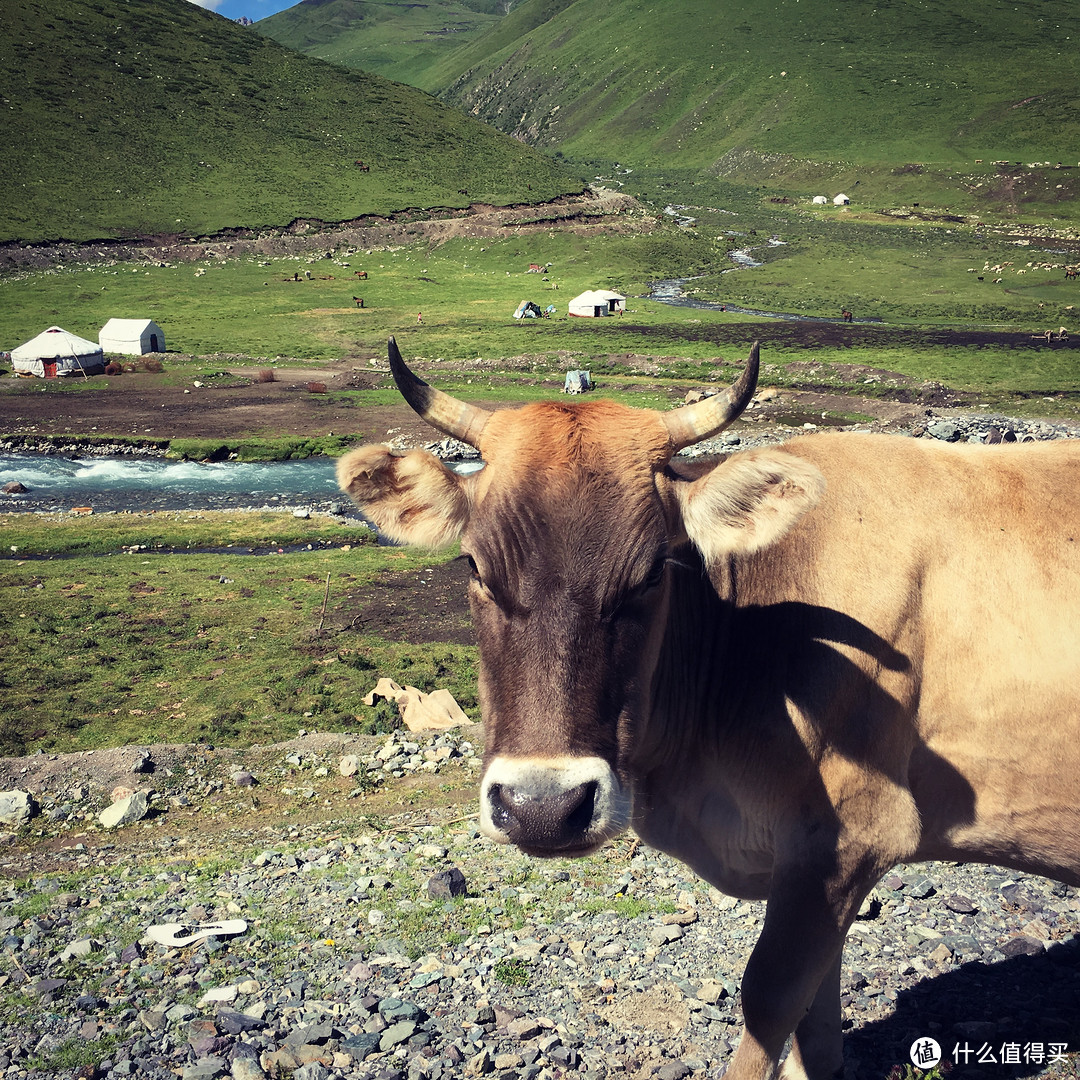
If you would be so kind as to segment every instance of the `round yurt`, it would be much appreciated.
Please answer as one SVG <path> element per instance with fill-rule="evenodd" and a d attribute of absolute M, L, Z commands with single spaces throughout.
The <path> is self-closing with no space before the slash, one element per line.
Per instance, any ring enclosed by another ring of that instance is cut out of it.
<path fill-rule="evenodd" d="M 11 351 L 13 370 L 18 375 L 48 378 L 61 376 L 102 374 L 105 369 L 103 352 L 99 344 L 73 334 L 54 325 Z"/>

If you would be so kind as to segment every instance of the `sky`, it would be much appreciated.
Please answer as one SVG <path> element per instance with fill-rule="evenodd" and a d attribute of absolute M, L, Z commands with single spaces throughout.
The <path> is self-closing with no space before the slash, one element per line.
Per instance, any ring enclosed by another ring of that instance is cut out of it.
<path fill-rule="evenodd" d="M 255 22 L 296 4 L 300 0 L 190 0 L 198 6 L 214 11 L 223 16 L 234 20 L 244 16 Z"/>

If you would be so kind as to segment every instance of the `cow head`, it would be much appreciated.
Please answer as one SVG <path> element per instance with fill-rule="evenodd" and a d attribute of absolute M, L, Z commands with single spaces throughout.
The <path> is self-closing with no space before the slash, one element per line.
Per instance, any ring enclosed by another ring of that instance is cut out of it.
<path fill-rule="evenodd" d="M 540 855 L 585 855 L 629 826 L 633 794 L 635 734 L 644 720 L 670 598 L 671 565 L 686 542 L 696 545 L 706 562 L 751 553 L 777 540 L 817 500 L 824 482 L 813 466 L 774 448 L 729 457 L 692 480 L 679 477 L 669 464 L 676 451 L 722 430 L 738 416 L 754 392 L 759 361 L 755 343 L 740 379 L 725 392 L 668 413 L 638 410 L 608 401 L 544 402 L 491 412 L 461 402 L 423 383 L 407 368 L 392 338 L 389 358 L 396 383 L 410 405 L 434 426 L 478 448 L 486 467 L 467 477 L 456 475 L 429 453 L 416 451 L 397 457 L 385 446 L 365 446 L 340 459 L 338 481 L 383 533 L 398 541 L 437 547 L 459 540 L 472 571 L 469 598 L 481 655 L 480 695 L 486 738 L 480 826 L 488 836 Z"/>

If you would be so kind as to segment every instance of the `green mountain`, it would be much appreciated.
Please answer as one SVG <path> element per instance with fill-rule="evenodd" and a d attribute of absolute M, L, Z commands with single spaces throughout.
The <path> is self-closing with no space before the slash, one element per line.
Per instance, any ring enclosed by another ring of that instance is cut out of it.
<path fill-rule="evenodd" d="M 284 226 L 299 218 L 338 221 L 411 209 L 541 201 L 582 187 L 554 161 L 416 89 L 300 55 L 249 29 L 181 0 L 28 0 L 8 7 L 0 24 L 0 99 L 4 120 L 6 198 L 0 212 L 0 242 L 103 239 L 144 234 L 200 235 L 236 227 Z"/>
<path fill-rule="evenodd" d="M 536 146 L 557 147 L 571 156 L 701 169 L 723 168 L 726 154 L 742 149 L 818 162 L 895 163 L 933 161 L 957 164 L 980 159 L 1077 164 L 1080 135 L 1080 6 L 1033 0 L 739 0 L 527 0 L 480 38 L 450 55 L 426 74 L 424 85 L 438 87 L 441 98 Z"/>
<path fill-rule="evenodd" d="M 296 51 L 348 67 L 373 72 L 394 80 L 433 91 L 426 74 L 434 64 L 465 43 L 472 41 L 504 16 L 508 0 L 426 0 L 425 4 L 409 0 L 303 0 L 299 4 L 257 22 L 257 31 Z"/>

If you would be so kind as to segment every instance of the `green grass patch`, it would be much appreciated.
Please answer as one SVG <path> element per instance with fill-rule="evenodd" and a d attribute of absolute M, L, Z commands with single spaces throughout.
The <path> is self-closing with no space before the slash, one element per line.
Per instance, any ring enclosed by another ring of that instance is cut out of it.
<path fill-rule="evenodd" d="M 451 557 L 343 543 L 331 530 L 332 543 L 281 555 L 156 553 L 149 549 L 104 557 L 71 554 L 79 524 L 28 520 L 31 515 L 5 515 L 0 526 L 7 551 L 12 545 L 68 553 L 64 558 L 0 561 L 0 649 L 21 658 L 19 673 L 0 677 L 0 753 L 19 754 L 38 747 L 64 751 L 141 742 L 211 742 L 227 745 L 276 742 L 294 736 L 301 727 L 367 733 L 397 726 L 395 716 L 366 707 L 361 700 L 383 674 L 427 691 L 446 686 L 469 714 L 477 716 L 475 648 L 437 643 L 412 646 L 353 631 L 354 614 L 363 609 L 363 587 L 378 574 L 422 568 Z M 216 528 L 198 517 L 176 522 L 176 532 L 155 533 L 145 520 L 118 515 L 92 522 L 92 546 L 118 552 L 123 545 L 168 539 L 171 547 L 229 539 L 231 515 L 223 515 Z"/>
<path fill-rule="evenodd" d="M 322 514 L 301 520 L 286 512 L 266 511 L 210 512 L 186 511 L 167 511 L 152 513 L 110 514 L 84 516 L 13 514 L 0 514 L 0 550 L 6 558 L 36 556 L 67 556 L 79 554 L 129 554 L 160 549 L 226 548 L 238 553 L 247 548 L 308 543 L 374 545 L 374 534 L 360 523 L 342 524 Z M 11 565 L 0 561 L 0 568 Z"/>
<path fill-rule="evenodd" d="M 519 987 L 525 987 L 530 984 L 532 977 L 531 965 L 524 960 L 511 958 L 500 960 L 494 965 L 493 974 L 496 981 L 508 986 Z"/>

